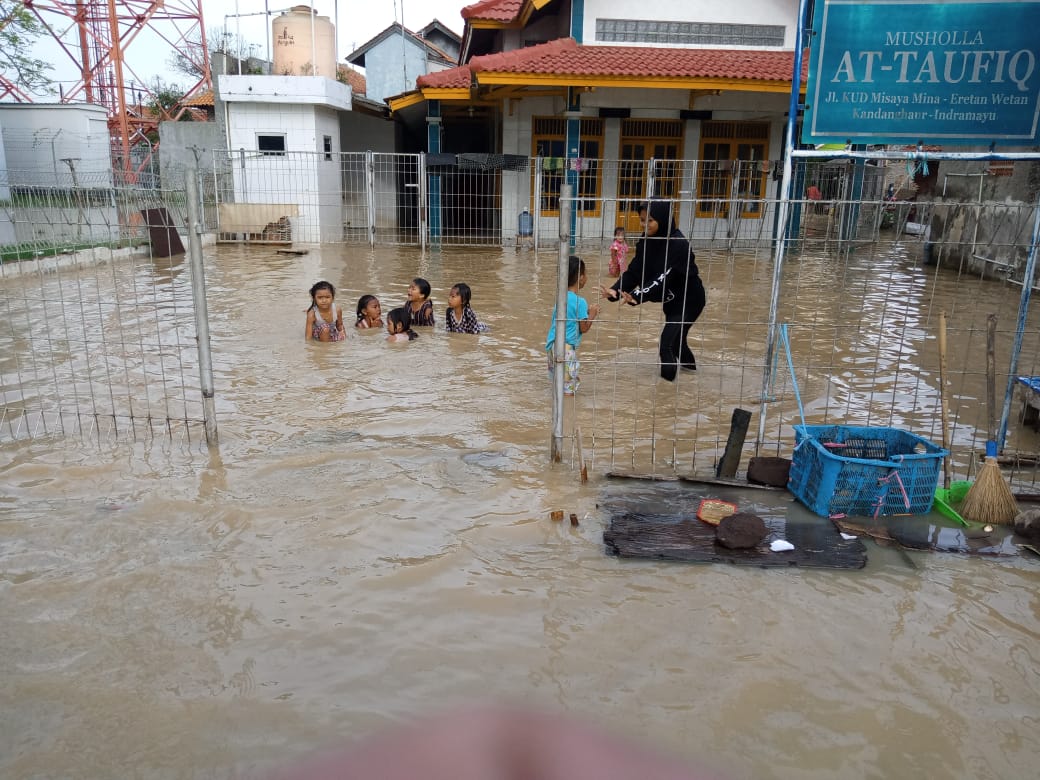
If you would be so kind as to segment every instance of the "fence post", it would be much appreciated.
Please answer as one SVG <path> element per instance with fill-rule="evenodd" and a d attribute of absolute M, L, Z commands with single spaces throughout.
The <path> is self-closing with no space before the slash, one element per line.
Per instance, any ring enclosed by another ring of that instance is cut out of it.
<path fill-rule="evenodd" d="M 773 250 L 773 264 L 770 299 L 767 320 L 767 327 L 758 428 L 755 449 L 757 455 L 764 439 L 768 402 L 772 380 L 771 373 L 778 333 L 778 318 L 781 282 L 786 249 L 793 238 L 789 233 L 788 221 L 790 209 L 793 178 L 793 152 L 797 144 L 797 121 L 800 93 L 799 88 L 803 58 L 803 43 L 806 33 L 805 24 L 808 8 L 808 0 L 799 0 L 795 42 L 792 82 L 783 152 L 783 171 L 778 196 L 778 217 L 777 222 L 780 227 Z"/>
<path fill-rule="evenodd" d="M 375 232 L 376 228 L 375 209 L 375 186 L 374 163 L 374 153 L 368 150 L 365 154 L 366 195 L 368 223 L 367 227 L 370 240 L 370 246 L 375 246 Z"/>
<path fill-rule="evenodd" d="M 556 304 L 555 335 L 553 346 L 554 389 L 553 394 L 553 434 L 551 444 L 551 462 L 558 462 L 562 459 L 564 386 L 566 354 L 566 334 L 568 287 L 568 271 L 570 251 L 569 237 L 571 216 L 573 205 L 572 201 L 574 189 L 571 184 L 562 184 L 559 203 L 560 214 L 559 225 L 559 250 Z"/>
<path fill-rule="evenodd" d="M 421 252 L 425 253 L 427 246 L 427 224 L 428 212 L 426 178 L 427 173 L 425 153 L 418 153 L 418 174 L 417 181 L 418 189 L 417 193 L 418 201 L 417 205 L 418 211 L 418 223 Z"/>
<path fill-rule="evenodd" d="M 532 199 L 533 203 L 533 236 L 534 250 L 537 255 L 539 247 L 539 228 L 541 216 L 542 169 L 543 161 L 542 157 L 536 155 L 535 160 L 534 190 Z"/>
<path fill-rule="evenodd" d="M 1034 213 L 1034 220 L 1029 251 L 1023 275 L 1023 288 L 1021 293 L 1014 341 L 1010 358 L 1006 391 L 1001 416 L 997 442 L 998 452 L 1003 452 L 1006 438 L 1015 383 L 1017 378 L 1018 362 L 1021 354 L 1024 334 L 1027 324 L 1030 302 L 1035 275 L 1038 250 L 1038 242 L 1040 242 L 1040 198 L 1038 198 Z"/>
<path fill-rule="evenodd" d="M 201 235 L 200 201 L 197 180 L 197 169 L 193 168 L 190 175 L 185 177 L 186 201 L 188 220 L 187 230 L 189 246 L 188 251 L 196 332 L 205 433 L 207 444 L 212 447 L 218 445 L 218 436 L 215 409 L 213 372 L 210 348 L 210 338 Z"/>

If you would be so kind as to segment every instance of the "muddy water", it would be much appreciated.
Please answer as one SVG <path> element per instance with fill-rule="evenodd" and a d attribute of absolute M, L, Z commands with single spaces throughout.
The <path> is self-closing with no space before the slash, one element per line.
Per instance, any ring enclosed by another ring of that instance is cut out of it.
<path fill-rule="evenodd" d="M 259 775 L 329 743 L 456 702 L 494 699 L 571 712 L 661 746 L 730 777 L 1026 777 L 1035 769 L 1040 572 L 1035 561 L 898 552 L 868 544 L 869 567 L 857 572 L 774 570 L 620 561 L 603 555 L 604 506 L 612 501 L 674 502 L 668 487 L 606 480 L 599 468 L 584 486 L 567 467 L 548 468 L 549 412 L 541 344 L 553 296 L 555 255 L 471 250 L 420 255 L 413 249 L 336 247 L 288 258 L 263 250 L 213 250 L 208 282 L 222 443 L 218 455 L 183 441 L 103 446 L 73 440 L 10 444 L 0 449 L 0 605 L 0 776 L 16 778 L 217 778 Z M 439 316 L 451 283 L 466 280 L 475 290 L 473 306 L 494 332 L 477 338 L 426 332 L 409 345 L 387 344 L 378 333 L 351 333 L 346 344 L 307 344 L 302 338 L 306 289 L 317 277 L 333 280 L 347 315 L 361 292 L 379 293 L 385 309 L 402 302 L 407 282 L 417 273 L 432 280 Z M 750 393 L 722 364 L 742 357 L 768 295 L 767 262 L 703 261 L 718 307 L 698 328 L 702 372 L 680 381 L 696 398 Z M 874 294 L 877 267 L 806 264 L 800 305 L 822 335 L 828 321 L 862 298 L 868 323 L 902 300 L 899 316 L 918 316 L 916 302 L 931 300 L 936 282 L 897 260 L 887 273 L 899 296 Z M 836 339 L 846 383 L 809 379 L 809 408 L 857 409 L 867 382 L 889 392 L 884 402 L 911 420 L 923 414 L 919 383 L 883 364 L 913 364 L 893 343 L 870 349 L 870 328 Z M 656 331 L 648 313 L 645 331 L 629 325 L 618 355 L 621 376 L 652 359 Z M 810 308 L 816 290 L 845 289 L 844 303 Z M 606 371 L 611 343 L 589 343 L 589 362 Z M 579 515 L 579 527 L 547 521 L 551 508 Z M 977 394 L 980 378 L 964 378 L 960 393 Z M 972 298 L 947 279 L 944 295 Z M 177 268 L 156 270 L 164 283 L 177 277 Z"/>

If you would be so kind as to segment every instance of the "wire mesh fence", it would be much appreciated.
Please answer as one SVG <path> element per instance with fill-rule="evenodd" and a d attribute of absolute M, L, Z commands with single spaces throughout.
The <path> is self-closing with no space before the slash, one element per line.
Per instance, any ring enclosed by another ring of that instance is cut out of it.
<path fill-rule="evenodd" d="M 0 210 L 0 221 L 15 239 L 4 246 L 0 271 L 0 381 L 0 441 L 73 436 L 91 440 L 154 437 L 192 439 L 203 420 L 190 273 L 183 256 L 169 257 L 182 251 L 178 230 L 186 221 L 184 192 L 105 187 L 82 178 L 77 182 L 57 180 L 31 189 L 17 183 Z"/>
<path fill-rule="evenodd" d="M 772 242 L 778 234 L 776 202 L 780 167 L 774 160 L 634 160 L 574 159 L 494 154 L 432 154 L 257 152 L 214 153 L 213 169 L 198 172 L 207 227 L 228 241 L 427 244 L 503 246 L 513 244 L 553 245 L 559 237 L 559 192 L 564 183 L 573 184 L 578 198 L 567 233 L 579 244 L 608 240 L 618 226 L 637 233 L 636 205 L 650 197 L 674 198 L 683 204 L 676 218 L 691 240 L 706 245 L 741 248 Z M 950 218 L 964 220 L 974 229 L 995 220 L 1008 197 L 996 191 L 965 192 L 962 187 L 946 187 L 952 175 L 983 182 L 989 173 L 948 173 L 926 179 L 889 160 L 800 160 L 795 163 L 793 205 L 789 229 L 795 235 L 847 245 L 880 240 L 884 232 L 925 231 L 939 205 L 958 205 L 969 212 Z M 1014 202 L 1002 219 L 1015 234 L 1019 224 L 1009 224 L 1017 207 Z M 1027 178 L 1027 163 L 1021 163 L 1015 176 Z"/>
<path fill-rule="evenodd" d="M 200 185 L 204 228 L 225 241 L 411 244 L 443 251 L 474 246 L 530 247 L 560 255 L 562 184 L 576 183 L 572 224 L 563 226 L 590 267 L 587 297 L 595 300 L 595 286 L 614 282 L 606 270 L 614 230 L 623 226 L 633 246 L 640 234 L 637 207 L 649 194 L 673 199 L 679 226 L 694 248 L 709 304 L 690 332 L 698 370 L 670 384 L 657 378 L 661 306 L 608 307 L 582 345 L 582 401 L 571 408 L 570 441 L 584 430 L 586 451 L 602 468 L 657 473 L 712 471 L 725 447 L 734 408 L 758 411 L 743 454 L 786 454 L 800 416 L 789 372 L 770 343 L 769 298 L 776 293 L 778 321 L 789 323 L 793 358 L 807 421 L 902 427 L 941 442 L 936 324 L 940 310 L 950 322 L 950 434 L 958 472 L 971 475 L 990 432 L 984 334 L 988 314 L 998 314 L 996 397 L 1011 421 L 1006 447 L 1019 482 L 1036 483 L 1036 431 L 1021 422 L 1040 402 L 1016 377 L 1037 375 L 1038 326 L 1024 278 L 1035 211 L 1033 201 L 998 185 L 1036 178 L 1033 163 L 1020 162 L 996 174 L 985 164 L 933 175 L 927 188 L 909 166 L 844 160 L 797 162 L 787 225 L 779 226 L 775 164 L 751 161 L 588 160 L 572 166 L 536 157 L 355 154 L 246 155 L 235 153 L 192 175 Z M 3 392 L 0 437 L 82 433 L 192 432 L 201 419 L 189 271 L 152 244 L 148 212 L 164 208 L 183 229 L 186 198 L 181 188 L 113 187 L 111 177 L 59 170 L 51 179 L 31 182 L 11 172 L 1 182 Z M 790 236 L 782 275 L 774 279 L 776 237 Z"/>
<path fill-rule="evenodd" d="M 675 199 L 681 230 L 692 242 L 709 305 L 693 325 L 689 341 L 697 358 L 697 374 L 681 372 L 675 383 L 658 380 L 658 335 L 665 323 L 659 305 L 626 306 L 608 303 L 581 346 L 584 400 L 566 403 L 573 456 L 581 447 L 601 469 L 659 475 L 714 472 L 720 462 L 737 408 L 757 413 L 741 454 L 791 454 L 794 424 L 838 424 L 901 428 L 943 443 L 937 334 L 940 311 L 949 317 L 951 351 L 945 389 L 950 411 L 948 433 L 955 472 L 967 479 L 975 473 L 987 440 L 996 438 L 1006 422 L 1005 464 L 1018 487 L 1037 484 L 1036 394 L 1017 378 L 1036 374 L 1040 327 L 1023 280 L 1037 208 L 1032 203 L 935 197 L 919 200 L 893 197 L 880 173 L 871 188 L 883 196 L 875 200 L 834 198 L 841 190 L 807 193 L 791 203 L 787 250 L 779 277 L 775 278 L 776 243 L 768 240 L 737 242 L 699 215 L 705 203 L 689 196 Z M 590 291 L 598 284 L 612 285 L 606 239 L 577 246 L 589 266 Z M 792 375 L 769 338 L 778 322 L 789 323 L 797 395 Z M 999 318 L 994 375 L 987 374 L 986 321 L 994 313 Z M 838 182 L 858 176 L 848 163 L 844 172 L 801 170 L 804 182 L 824 173 Z M 764 215 L 777 211 L 780 203 L 765 198 L 760 209 Z M 777 321 L 769 322 L 770 295 L 777 294 Z M 996 403 L 986 404 L 991 387 Z"/>

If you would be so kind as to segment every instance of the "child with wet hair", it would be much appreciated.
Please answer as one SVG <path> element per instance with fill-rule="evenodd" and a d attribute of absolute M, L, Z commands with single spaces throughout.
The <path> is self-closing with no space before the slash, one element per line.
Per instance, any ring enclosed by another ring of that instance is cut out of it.
<path fill-rule="evenodd" d="M 550 381 L 554 380 L 556 364 L 562 361 L 564 368 L 564 394 L 572 397 L 580 386 L 578 350 L 583 336 L 590 328 L 600 311 L 599 304 L 589 305 L 579 292 L 587 282 L 585 261 L 573 255 L 568 258 L 568 285 L 563 355 L 556 355 L 555 344 L 558 311 L 554 308 L 550 327 L 545 346 Z"/>
<path fill-rule="evenodd" d="M 335 342 L 345 339 L 345 331 L 343 325 L 341 307 L 334 304 L 335 292 L 334 286 L 329 282 L 323 280 L 317 282 L 310 288 L 309 292 L 312 302 L 306 311 L 305 338 L 326 342 Z"/>
<path fill-rule="evenodd" d="M 470 304 L 472 294 L 469 285 L 465 283 L 458 283 L 451 288 L 448 297 L 448 307 L 445 312 L 446 332 L 476 334 L 489 331 L 489 327 L 478 319 Z"/>
<path fill-rule="evenodd" d="M 386 326 L 388 333 L 387 340 L 393 342 L 404 341 L 406 342 L 418 338 L 418 336 L 411 328 L 410 314 L 407 308 L 403 307 L 398 307 L 388 312 Z"/>
<path fill-rule="evenodd" d="M 356 321 L 355 327 L 359 329 L 380 328 L 381 330 L 384 326 L 382 319 L 380 302 L 376 296 L 369 294 L 361 296 L 357 304 Z"/>
<path fill-rule="evenodd" d="M 433 304 L 430 299 L 431 289 L 430 283 L 423 278 L 415 278 L 409 286 L 406 301 L 404 305 L 407 309 L 411 319 L 411 325 L 420 326 L 431 326 L 435 325 Z"/>

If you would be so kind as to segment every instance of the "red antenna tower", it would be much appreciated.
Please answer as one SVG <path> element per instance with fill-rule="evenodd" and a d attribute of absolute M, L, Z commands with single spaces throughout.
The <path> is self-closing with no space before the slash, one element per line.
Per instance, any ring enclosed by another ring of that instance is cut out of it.
<path fill-rule="evenodd" d="M 157 130 L 159 121 L 179 119 L 187 109 L 184 104 L 191 98 L 212 88 L 208 51 L 202 12 L 202 0 L 24 0 L 21 6 L 34 15 L 79 72 L 79 79 L 61 94 L 62 103 L 84 102 L 103 106 L 107 109 L 115 163 L 127 181 L 134 182 L 155 148 L 146 135 Z M 160 60 L 164 66 L 172 53 L 191 63 L 200 75 L 188 89 L 178 105 L 168 109 L 159 105 L 151 85 L 135 71 L 132 62 L 138 53 L 153 66 Z M 19 102 L 34 102 L 31 97 L 0 73 L 0 101 L 9 96 Z M 140 144 L 148 144 L 149 152 L 133 156 L 130 151 Z M 19 7 L 16 3 L 9 17 L 0 21 L 0 30 L 8 24 Z"/>

